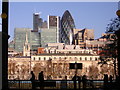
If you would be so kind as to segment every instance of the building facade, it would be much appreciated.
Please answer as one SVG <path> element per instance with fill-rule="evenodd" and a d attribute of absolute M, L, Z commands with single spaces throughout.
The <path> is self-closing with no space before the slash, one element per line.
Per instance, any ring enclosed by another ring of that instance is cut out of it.
<path fill-rule="evenodd" d="M 27 31 L 28 42 L 30 45 L 31 50 L 37 50 L 38 47 L 40 47 L 40 33 L 32 30 L 29 28 L 15 28 L 14 33 L 14 39 L 10 44 L 9 42 L 9 47 L 11 47 L 15 49 L 16 51 L 21 52 L 23 51 L 23 46 L 25 42 L 26 38 L 26 33 Z"/>
<path fill-rule="evenodd" d="M 48 79 L 55 80 L 60 80 L 64 79 L 65 76 L 67 76 L 67 79 L 70 80 L 71 80 L 75 73 L 75 69 L 70 69 L 70 63 L 76 63 L 74 62 L 81 63 L 82 63 L 82 70 L 78 70 L 78 74 L 76 74 L 81 76 L 85 74 L 86 75 L 90 74 L 89 73 L 89 66 L 93 65 L 97 66 L 97 63 L 99 59 L 99 56 L 87 54 L 62 54 L 58 53 L 56 54 L 44 54 L 36 55 L 32 55 L 30 59 L 30 57 L 15 57 L 11 58 L 13 57 L 8 58 L 8 73 L 9 73 L 8 77 L 9 79 L 26 80 L 30 78 L 30 71 L 33 71 L 35 75 L 36 79 L 38 79 L 38 75 L 40 71 L 44 71 L 44 74 L 45 80 L 50 80 Z"/>
<path fill-rule="evenodd" d="M 13 48 L 17 51 L 22 52 L 23 50 L 23 46 L 25 42 L 26 36 L 26 31 L 28 35 L 28 43 L 30 43 L 30 39 L 31 29 L 29 28 L 15 28 L 14 33 L 14 42 L 15 46 L 14 44 L 15 48 Z"/>
<path fill-rule="evenodd" d="M 86 40 L 90 40 L 88 41 L 94 40 L 94 30 L 92 29 L 73 29 L 74 39 L 75 37 L 74 41 L 75 39 L 74 44 L 77 45 L 82 45 L 80 46 L 84 48 Z"/>
<path fill-rule="evenodd" d="M 70 69 L 70 63 L 80 63 L 82 64 L 82 68 L 77 70 L 77 75 L 80 76 L 87 75 L 87 78 L 90 79 L 103 79 L 104 75 L 104 74 L 113 75 L 114 75 L 114 67 L 111 66 L 112 62 L 109 62 L 108 66 L 107 64 L 101 66 L 101 64 L 97 64 L 100 62 L 100 56 L 95 53 L 94 52 L 92 49 L 81 49 L 79 45 L 66 45 L 63 43 L 49 43 L 46 48 L 39 48 L 39 50 L 38 54 L 34 55 L 29 56 L 31 57 L 26 56 L 22 56 L 10 57 L 8 59 L 8 65 L 9 79 L 15 79 L 26 80 L 30 78 L 30 71 L 33 71 L 35 75 L 35 78 L 38 79 L 38 76 L 39 72 L 44 71 L 44 76 L 45 80 L 63 80 L 67 75 L 67 79 L 69 80 L 73 79 L 72 78 L 75 74 L 75 69 Z M 25 73 L 24 77 L 23 74 L 23 73 Z M 16 68 L 13 68 L 14 67 Z"/>
<path fill-rule="evenodd" d="M 74 21 L 69 11 L 67 10 L 66 10 L 63 15 L 61 20 L 61 24 L 60 35 L 59 33 L 60 37 L 60 42 L 63 43 L 70 45 L 72 45 L 74 43 L 74 39 L 73 30 L 75 27 Z"/>
<path fill-rule="evenodd" d="M 40 13 L 34 13 L 33 16 L 33 29 L 34 31 L 38 31 L 39 29 L 40 26 L 41 28 L 43 21 L 41 17 L 40 19 Z"/>
<path fill-rule="evenodd" d="M 59 29 L 55 28 L 48 28 L 50 29 L 46 28 L 42 28 L 40 31 L 40 41 L 41 47 L 46 47 L 47 43 L 56 43 L 58 39 L 57 38 L 57 30 Z"/>

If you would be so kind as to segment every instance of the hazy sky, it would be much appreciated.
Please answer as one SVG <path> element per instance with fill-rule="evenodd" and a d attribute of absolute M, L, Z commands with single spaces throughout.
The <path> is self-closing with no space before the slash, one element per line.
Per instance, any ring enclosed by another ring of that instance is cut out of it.
<path fill-rule="evenodd" d="M 117 9 L 118 11 L 118 3 L 116 2 L 43 2 L 10 2 L 9 9 L 9 34 L 11 37 L 12 39 L 14 36 L 14 28 L 24 28 L 22 27 L 28 28 L 32 28 L 33 26 L 33 13 L 38 12 L 42 13 L 41 14 L 40 17 L 44 19 L 42 20 L 47 20 L 47 16 L 50 15 L 54 15 L 62 17 L 62 16 L 65 11 L 65 10 L 69 10 L 73 18 L 77 29 L 84 29 L 82 28 L 94 29 L 95 38 L 97 38 L 101 36 L 101 34 L 105 32 L 107 24 L 109 23 L 111 19 L 117 17 L 116 14 Z"/>

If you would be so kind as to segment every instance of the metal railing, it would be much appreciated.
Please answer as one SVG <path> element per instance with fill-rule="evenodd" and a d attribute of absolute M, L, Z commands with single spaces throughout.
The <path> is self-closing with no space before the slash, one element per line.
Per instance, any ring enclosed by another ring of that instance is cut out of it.
<path fill-rule="evenodd" d="M 47 87 L 44 87 L 44 89 L 74 89 L 74 82 L 71 80 L 45 80 L 45 82 L 52 82 L 50 83 L 56 82 L 56 86 L 54 87 L 49 87 L 51 86 Z M 30 80 L 8 80 L 9 89 L 32 89 L 32 84 Z M 103 88 L 103 83 L 104 85 L 103 81 L 104 80 L 87 80 L 86 88 Z M 77 85 L 76 84 L 77 88 L 78 89 L 79 89 L 79 85 L 78 81 L 76 81 Z M 80 86 L 80 88 L 83 88 L 83 84 L 81 81 Z M 36 87 L 36 89 L 39 89 L 39 87 Z M 38 82 L 37 79 L 36 82 Z"/>

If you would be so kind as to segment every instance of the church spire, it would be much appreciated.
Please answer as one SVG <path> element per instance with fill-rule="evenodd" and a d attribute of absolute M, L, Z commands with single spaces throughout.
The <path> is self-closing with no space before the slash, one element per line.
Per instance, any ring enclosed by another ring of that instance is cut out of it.
<path fill-rule="evenodd" d="M 28 42 L 28 35 L 26 31 L 26 33 L 25 42 L 23 48 L 23 56 L 30 56 L 30 46 Z"/>
<path fill-rule="evenodd" d="M 26 40 L 25 38 L 25 43 L 28 43 L 28 36 L 26 31 L 26 38 L 25 36 Z"/>

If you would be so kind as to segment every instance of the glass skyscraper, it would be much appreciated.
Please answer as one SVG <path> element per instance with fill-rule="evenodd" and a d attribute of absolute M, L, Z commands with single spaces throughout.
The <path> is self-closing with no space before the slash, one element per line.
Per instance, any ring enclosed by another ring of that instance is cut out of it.
<path fill-rule="evenodd" d="M 28 43 L 30 43 L 31 50 L 36 50 L 38 46 L 39 48 L 40 46 L 40 36 L 39 32 L 30 31 L 32 30 L 29 28 L 15 28 L 14 33 L 14 49 L 17 51 L 22 52 L 23 50 L 23 46 L 25 42 L 25 37 L 27 32 L 28 39 Z"/>
<path fill-rule="evenodd" d="M 74 43 L 74 39 L 73 30 L 75 27 L 74 21 L 69 11 L 67 10 L 66 10 L 63 15 L 61 20 L 61 24 L 60 35 L 59 33 L 60 37 L 60 42 L 63 43 L 70 45 Z"/>

